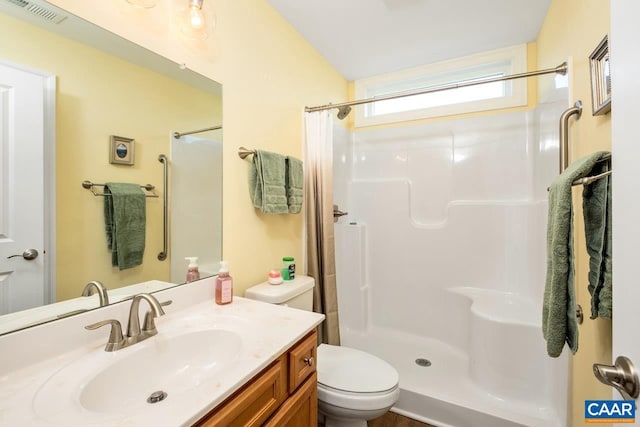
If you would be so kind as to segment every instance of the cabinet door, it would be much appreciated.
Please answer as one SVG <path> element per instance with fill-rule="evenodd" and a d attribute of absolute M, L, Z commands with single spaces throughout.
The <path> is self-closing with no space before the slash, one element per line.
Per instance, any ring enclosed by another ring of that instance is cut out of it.
<path fill-rule="evenodd" d="M 316 357 L 317 335 L 314 331 L 289 351 L 289 393 L 292 394 L 310 375 L 316 371 Z"/>
<path fill-rule="evenodd" d="M 317 374 L 314 372 L 312 376 L 286 401 L 269 421 L 265 425 L 265 427 L 317 427 Z"/>
<path fill-rule="evenodd" d="M 221 407 L 195 424 L 198 427 L 219 427 L 223 426 L 238 427 L 258 427 L 284 402 L 288 395 L 286 382 L 287 376 L 287 368 L 286 357 L 282 356 L 279 360 L 256 377 L 238 393 L 221 405 Z"/>

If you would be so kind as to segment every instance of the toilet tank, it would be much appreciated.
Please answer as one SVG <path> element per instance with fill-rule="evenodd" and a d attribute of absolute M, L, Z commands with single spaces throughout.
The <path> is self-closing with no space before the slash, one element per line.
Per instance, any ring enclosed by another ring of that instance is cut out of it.
<path fill-rule="evenodd" d="M 298 275 L 292 280 L 288 280 L 279 285 L 272 285 L 268 282 L 264 282 L 247 289 L 244 296 L 247 298 L 253 299 L 269 303 L 281 305 L 308 311 L 312 311 L 313 307 L 313 289 L 315 282 L 312 277 Z"/>

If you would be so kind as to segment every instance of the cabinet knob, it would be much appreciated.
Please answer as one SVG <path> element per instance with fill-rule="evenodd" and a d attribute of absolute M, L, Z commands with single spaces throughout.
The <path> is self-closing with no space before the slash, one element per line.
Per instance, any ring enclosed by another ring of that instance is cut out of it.
<path fill-rule="evenodd" d="M 303 361 L 307 366 L 312 367 L 314 363 L 314 358 L 312 357 L 307 357 L 309 358 L 304 358 Z"/>

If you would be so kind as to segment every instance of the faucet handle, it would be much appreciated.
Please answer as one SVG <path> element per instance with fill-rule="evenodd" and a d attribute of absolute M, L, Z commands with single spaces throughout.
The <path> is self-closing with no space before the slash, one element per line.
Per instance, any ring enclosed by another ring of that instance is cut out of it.
<path fill-rule="evenodd" d="M 153 335 L 157 332 L 154 320 L 155 316 L 151 310 L 146 312 L 144 321 L 142 331 L 145 332 L 149 335 Z M 173 300 L 168 300 L 160 303 L 161 306 L 167 306 L 172 304 Z"/>
<path fill-rule="evenodd" d="M 94 330 L 107 325 L 111 325 L 111 329 L 109 338 L 107 343 L 105 347 L 105 351 L 109 352 L 117 350 L 122 347 L 125 340 L 122 333 L 122 328 L 119 320 L 109 319 L 102 321 L 96 323 L 85 326 L 85 329 L 90 330 Z"/>

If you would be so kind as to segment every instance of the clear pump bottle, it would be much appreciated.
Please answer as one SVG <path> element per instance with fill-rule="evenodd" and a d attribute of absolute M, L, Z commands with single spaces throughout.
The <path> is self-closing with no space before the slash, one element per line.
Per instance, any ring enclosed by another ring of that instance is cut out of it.
<path fill-rule="evenodd" d="M 228 304 L 232 302 L 233 298 L 233 283 L 232 278 L 229 274 L 228 265 L 228 261 L 221 261 L 221 267 L 218 276 L 216 277 L 215 294 L 215 302 L 220 305 Z"/>

